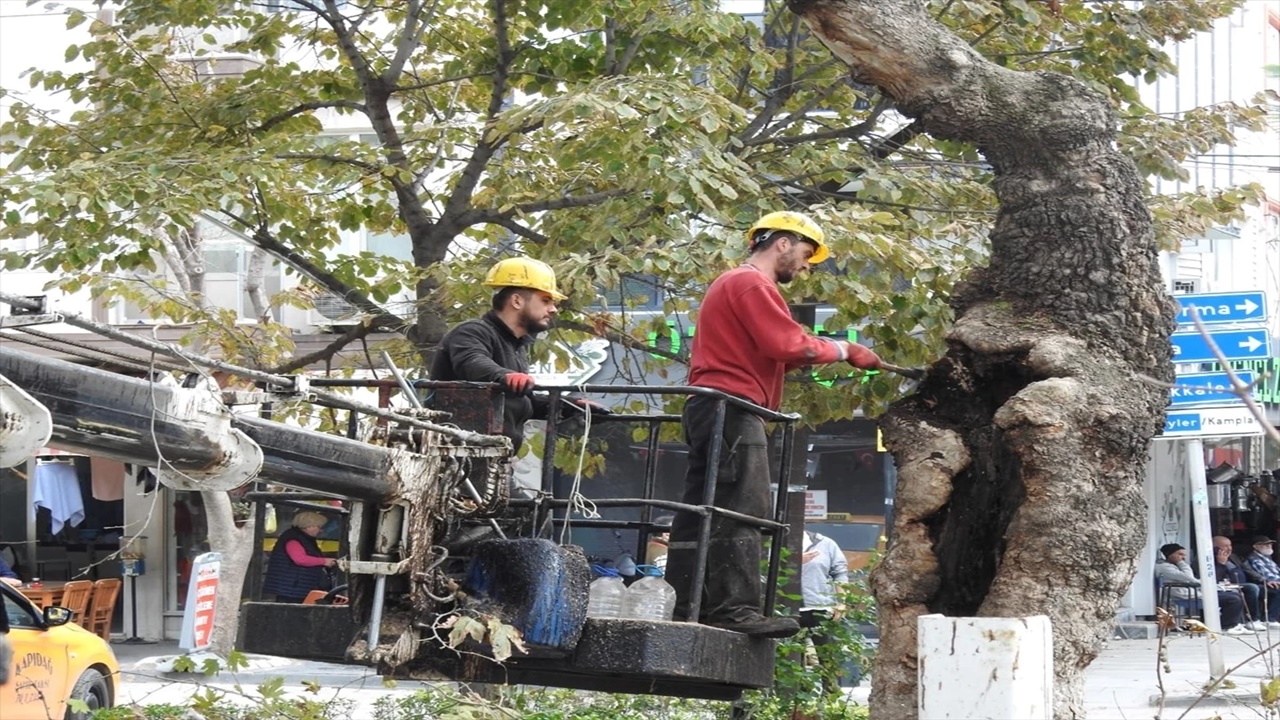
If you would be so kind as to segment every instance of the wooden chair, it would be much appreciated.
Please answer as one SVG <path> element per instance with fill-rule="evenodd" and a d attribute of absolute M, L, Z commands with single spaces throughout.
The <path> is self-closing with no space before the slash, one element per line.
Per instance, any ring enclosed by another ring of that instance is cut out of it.
<path fill-rule="evenodd" d="M 73 622 L 88 629 L 89 623 L 88 615 L 94 588 L 93 581 L 86 580 L 68 581 L 63 588 L 63 594 L 60 605 L 73 611 Z"/>
<path fill-rule="evenodd" d="M 115 605 L 121 589 L 122 581 L 118 578 L 100 579 L 92 584 L 94 588 L 87 624 L 82 626 L 109 642 Z"/>

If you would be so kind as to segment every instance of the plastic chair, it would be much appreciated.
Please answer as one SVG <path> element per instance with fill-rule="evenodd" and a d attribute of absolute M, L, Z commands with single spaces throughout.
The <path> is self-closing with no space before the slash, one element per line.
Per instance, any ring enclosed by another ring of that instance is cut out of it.
<path fill-rule="evenodd" d="M 85 628 L 97 634 L 105 640 L 109 642 L 115 605 L 121 589 L 122 581 L 117 578 L 101 579 L 93 583 L 94 588 L 88 623 Z"/>
<path fill-rule="evenodd" d="M 88 629 L 88 615 L 94 588 L 94 581 L 84 580 L 67 582 L 63 588 L 63 593 L 60 605 L 73 611 L 73 622 Z"/>

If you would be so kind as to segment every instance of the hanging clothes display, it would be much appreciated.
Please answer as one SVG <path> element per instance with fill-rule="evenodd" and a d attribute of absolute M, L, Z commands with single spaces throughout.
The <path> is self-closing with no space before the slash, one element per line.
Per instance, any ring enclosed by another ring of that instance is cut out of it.
<path fill-rule="evenodd" d="M 48 508 L 51 518 L 51 533 L 56 535 L 66 523 L 73 527 L 77 526 L 84 520 L 85 510 L 76 467 L 74 463 L 61 460 L 37 461 L 34 477 L 33 513 L 40 508 Z"/>
<path fill-rule="evenodd" d="M 124 463 L 104 458 L 90 457 L 92 496 L 97 500 L 107 502 L 124 500 L 125 468 Z"/>

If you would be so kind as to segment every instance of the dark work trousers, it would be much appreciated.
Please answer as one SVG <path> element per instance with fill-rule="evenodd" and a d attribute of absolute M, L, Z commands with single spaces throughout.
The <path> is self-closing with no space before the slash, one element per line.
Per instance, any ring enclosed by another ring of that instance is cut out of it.
<path fill-rule="evenodd" d="M 1261 611 L 1259 600 L 1260 592 L 1258 586 L 1251 583 L 1239 584 L 1239 590 L 1244 599 L 1247 612 L 1246 621 L 1252 621 L 1259 620 L 1266 621 Z"/>
<path fill-rule="evenodd" d="M 699 621 L 712 624 L 729 624 L 759 618 L 763 585 L 761 578 L 762 543 L 760 529 L 718 516 L 713 515 Z M 728 403 L 726 413 L 716 489 L 712 505 L 756 517 L 768 518 L 770 511 L 770 472 L 765 425 L 761 418 Z M 686 405 L 681 422 L 689 448 L 688 466 L 682 503 L 703 505 L 717 400 L 705 397 L 692 397 Z M 676 619 L 688 619 L 690 585 L 693 577 L 698 540 L 700 517 L 694 513 L 677 512 L 672 523 L 666 572 L 667 580 L 677 590 Z"/>
<path fill-rule="evenodd" d="M 1266 622 L 1276 622 L 1280 614 L 1280 588 L 1268 588 L 1252 583 L 1243 583 L 1238 587 L 1244 596 L 1251 620 Z"/>
<path fill-rule="evenodd" d="M 1219 590 L 1218 595 L 1221 626 L 1223 630 L 1229 629 L 1244 622 L 1244 598 L 1238 590 Z"/>

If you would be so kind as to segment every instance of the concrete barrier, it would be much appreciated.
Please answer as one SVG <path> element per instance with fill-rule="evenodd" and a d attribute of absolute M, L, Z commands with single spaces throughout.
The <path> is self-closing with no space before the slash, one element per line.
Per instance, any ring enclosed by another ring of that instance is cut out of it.
<path fill-rule="evenodd" d="M 1049 619 L 1043 615 L 1024 618 L 950 617 L 935 614 L 918 617 L 918 697 L 919 717 L 929 720 L 964 719 L 970 720 L 1018 718 L 1028 720 L 1048 720 L 1052 719 L 1053 671 L 1052 631 Z"/>

